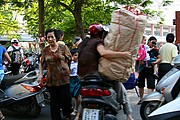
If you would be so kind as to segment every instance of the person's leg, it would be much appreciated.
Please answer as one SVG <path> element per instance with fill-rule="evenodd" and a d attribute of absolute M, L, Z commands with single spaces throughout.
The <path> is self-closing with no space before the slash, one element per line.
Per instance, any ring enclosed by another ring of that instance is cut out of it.
<path fill-rule="evenodd" d="M 140 101 L 139 100 L 138 104 L 141 104 L 141 100 L 143 99 L 144 91 L 145 83 L 145 79 L 146 75 L 145 77 L 146 73 L 145 70 L 146 72 L 146 68 L 145 68 L 141 70 L 138 77 L 138 85 L 139 89 Z"/>
<path fill-rule="evenodd" d="M 125 88 L 122 83 L 117 81 L 113 81 L 115 92 L 116 90 L 117 96 L 117 102 L 122 105 L 123 105 L 123 108 L 124 114 L 128 115 L 127 116 L 127 120 L 133 120 L 132 116 L 131 115 L 132 110 L 130 104 L 127 94 L 127 92 Z"/>
<path fill-rule="evenodd" d="M 62 110 L 63 114 L 66 118 L 70 118 L 71 116 L 71 112 L 73 111 L 72 108 L 72 103 L 71 105 L 72 99 L 70 93 L 70 84 L 68 84 L 61 86 L 61 87 L 60 91 L 59 89 L 62 103 Z"/>
<path fill-rule="evenodd" d="M 165 63 L 161 63 L 159 66 L 158 71 L 158 83 L 160 81 L 163 76 L 173 68 L 174 67 L 170 64 Z"/>
<path fill-rule="evenodd" d="M 148 71 L 149 73 L 147 77 L 147 82 L 148 94 L 149 94 L 154 91 L 155 87 L 155 79 L 153 73 L 154 75 L 154 70 L 149 69 L 151 70 Z"/>
<path fill-rule="evenodd" d="M 0 70 L 0 85 L 2 80 L 3 80 L 4 76 L 4 70 Z"/>
<path fill-rule="evenodd" d="M 81 111 L 81 104 L 80 106 L 81 102 L 81 96 L 79 95 L 75 97 L 76 101 L 76 108 L 75 106 L 76 112 L 76 116 L 74 120 L 79 120 L 79 118 Z"/>
<path fill-rule="evenodd" d="M 62 120 L 60 113 L 60 102 L 58 100 L 58 94 L 57 96 L 58 92 L 57 94 L 58 90 L 57 89 L 56 91 L 57 87 L 49 87 L 50 97 L 51 95 L 50 100 L 50 105 L 51 119 L 54 120 Z"/>
<path fill-rule="evenodd" d="M 144 92 L 144 86 L 143 88 L 139 88 L 139 92 L 140 100 L 144 99 L 143 98 Z"/>
<path fill-rule="evenodd" d="M 5 118 L 0 109 L 0 120 L 4 120 Z"/>
<path fill-rule="evenodd" d="M 18 75 L 19 74 L 19 70 L 21 65 L 20 64 L 16 64 L 15 63 L 11 64 L 11 70 L 13 75 Z"/>

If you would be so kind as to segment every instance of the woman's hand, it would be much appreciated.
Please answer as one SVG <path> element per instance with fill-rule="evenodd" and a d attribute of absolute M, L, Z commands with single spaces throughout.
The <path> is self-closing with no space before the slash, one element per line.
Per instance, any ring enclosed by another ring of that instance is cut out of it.
<path fill-rule="evenodd" d="M 38 77 L 37 82 L 38 80 L 38 83 L 42 82 L 43 75 L 40 74 Z"/>
<path fill-rule="evenodd" d="M 126 59 L 130 59 L 131 57 L 131 52 L 127 51 L 123 52 L 120 53 L 122 53 L 122 57 Z"/>

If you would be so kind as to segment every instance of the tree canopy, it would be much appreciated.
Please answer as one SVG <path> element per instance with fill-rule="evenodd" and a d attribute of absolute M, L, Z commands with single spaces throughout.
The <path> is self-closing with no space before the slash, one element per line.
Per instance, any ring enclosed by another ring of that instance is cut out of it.
<path fill-rule="evenodd" d="M 0 14 L 0 21 L 3 21 L 0 25 L 0 34 L 10 33 L 10 31 L 15 31 L 15 32 L 19 29 L 17 19 L 15 19 L 15 14 L 21 15 L 24 17 L 23 20 L 26 21 L 26 30 L 28 33 L 33 35 L 37 37 L 39 36 L 38 29 L 39 31 L 39 24 L 43 24 L 45 30 L 49 28 L 55 28 L 63 30 L 65 34 L 65 41 L 66 43 L 70 43 L 74 36 L 79 36 L 83 37 L 86 32 L 87 34 L 87 29 L 90 24 L 94 23 L 98 23 L 107 24 L 110 22 L 112 10 L 117 9 L 118 4 L 119 5 L 123 5 L 134 6 L 139 8 L 146 14 L 151 17 L 156 17 L 158 16 L 163 22 L 163 17 L 161 17 L 162 11 L 158 11 L 152 10 L 146 7 L 153 3 L 153 0 L 44 0 L 44 14 L 43 19 L 44 19 L 42 23 L 39 23 L 39 15 L 38 8 L 38 4 L 40 0 L 0 0 L 0 10 L 2 11 Z M 173 0 L 162 0 L 162 6 L 166 6 L 173 2 L 171 1 Z"/>

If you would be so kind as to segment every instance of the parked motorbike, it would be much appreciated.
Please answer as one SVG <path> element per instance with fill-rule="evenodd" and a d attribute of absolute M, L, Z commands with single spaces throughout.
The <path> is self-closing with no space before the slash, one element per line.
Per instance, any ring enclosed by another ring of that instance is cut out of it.
<path fill-rule="evenodd" d="M 113 88 L 113 85 L 109 82 L 101 79 L 100 77 L 91 75 L 93 76 L 86 76 L 81 83 L 82 87 L 80 91 L 81 97 L 82 95 L 82 100 L 81 104 L 83 109 L 82 118 L 82 120 L 117 120 L 116 117 L 117 114 L 120 109 L 121 108 L 119 104 L 116 100 L 117 96 L 117 94 Z"/>
<path fill-rule="evenodd" d="M 39 63 L 38 65 L 37 60 L 38 54 L 33 53 L 35 54 L 31 53 L 27 53 L 26 57 L 27 56 L 24 60 L 23 60 L 20 72 L 23 73 L 27 73 L 34 70 L 39 69 Z"/>
<path fill-rule="evenodd" d="M 180 93 L 179 96 L 174 100 L 162 106 L 154 111 L 149 115 L 147 120 L 158 120 L 156 119 L 161 120 L 179 120 L 180 118 L 180 106 L 179 102 L 180 100 Z"/>
<path fill-rule="evenodd" d="M 142 119 L 145 120 L 147 119 L 148 115 L 158 108 L 167 103 L 175 99 L 177 96 L 179 92 L 180 86 L 179 87 L 180 81 L 180 55 L 179 55 L 174 59 L 173 64 L 174 64 L 172 69 L 159 81 L 156 87 L 156 91 L 151 93 L 147 95 L 142 99 L 142 103 L 140 109 L 140 114 Z"/>
<path fill-rule="evenodd" d="M 36 117 L 40 114 L 41 110 L 42 109 L 40 108 L 45 106 L 43 102 L 44 102 L 44 98 L 43 93 L 44 89 L 45 89 L 43 84 L 37 82 L 38 72 L 39 71 L 30 71 L 32 72 L 17 75 L 11 76 L 5 76 L 3 80 L 2 81 L 0 88 L 1 88 L 0 93 L 0 108 L 2 108 L 6 110 L 11 111 L 15 113 L 20 113 L 21 115 L 25 115 L 28 117 Z"/>

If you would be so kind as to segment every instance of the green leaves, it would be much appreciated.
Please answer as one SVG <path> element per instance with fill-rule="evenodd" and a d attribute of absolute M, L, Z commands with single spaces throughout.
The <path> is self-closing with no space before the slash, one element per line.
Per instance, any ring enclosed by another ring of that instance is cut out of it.
<path fill-rule="evenodd" d="M 5 6 L 1 6 L 0 11 L 0 33 L 1 35 L 6 34 L 12 33 L 12 31 L 17 31 L 19 29 L 17 20 L 16 19 L 16 13 L 8 9 L 10 9 L 10 6 L 6 5 Z"/>
<path fill-rule="evenodd" d="M 147 1 L 141 0 L 44 0 L 44 18 L 43 25 L 44 23 L 45 30 L 49 28 L 55 28 L 63 30 L 65 34 L 65 40 L 66 44 L 70 44 L 75 36 L 84 35 L 84 30 L 86 34 L 87 32 L 88 26 L 93 23 L 99 23 L 106 24 L 110 22 L 111 18 L 111 14 L 114 9 L 117 9 L 118 4 L 121 5 L 138 6 L 149 18 L 158 19 L 163 23 L 162 11 L 158 10 L 153 10 L 147 7 L 155 1 L 151 0 L 145 0 Z M 0 0 L 0 34 L 6 34 L 18 31 L 20 27 L 18 25 L 17 20 L 17 16 L 16 14 L 24 16 L 23 20 L 27 23 L 26 28 L 29 34 L 31 34 L 37 37 L 38 36 L 39 26 L 38 19 L 39 21 L 38 0 Z M 166 6 L 171 4 L 173 0 L 163 0 L 161 6 Z"/>

